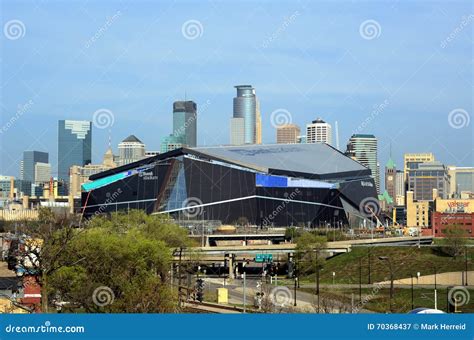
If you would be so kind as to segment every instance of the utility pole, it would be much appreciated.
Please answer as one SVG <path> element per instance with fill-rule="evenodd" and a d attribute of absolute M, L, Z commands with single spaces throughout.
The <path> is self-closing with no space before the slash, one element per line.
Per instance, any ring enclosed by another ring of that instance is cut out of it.
<path fill-rule="evenodd" d="M 297 296 L 296 298 L 297 289 L 298 281 L 298 277 L 295 277 L 294 286 L 294 306 L 297 306 Z"/>
<path fill-rule="evenodd" d="M 359 257 L 359 302 L 362 303 L 362 257 Z"/>
<path fill-rule="evenodd" d="M 317 313 L 321 312 L 320 311 L 320 268 L 318 264 L 317 266 L 316 277 L 317 283 L 316 281 L 316 286 L 317 304 L 318 309 Z"/>
<path fill-rule="evenodd" d="M 178 307 L 181 307 L 181 270 L 182 252 L 182 247 L 180 247 L 179 252 L 178 272 Z"/>
<path fill-rule="evenodd" d="M 468 249 L 466 245 L 465 250 L 465 280 L 464 282 L 467 287 L 468 285 Z"/>
<path fill-rule="evenodd" d="M 371 249 L 372 248 L 368 247 L 368 284 L 371 284 Z"/>
<path fill-rule="evenodd" d="M 243 281 L 243 313 L 246 313 L 246 278 L 245 265 L 243 268 L 243 275 L 242 273 Z"/>

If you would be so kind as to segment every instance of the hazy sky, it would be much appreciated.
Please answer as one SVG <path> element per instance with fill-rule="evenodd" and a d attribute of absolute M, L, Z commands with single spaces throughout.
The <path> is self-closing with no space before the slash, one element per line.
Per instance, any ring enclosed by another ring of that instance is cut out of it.
<path fill-rule="evenodd" d="M 473 145 L 473 54 L 474 10 L 470 1 L 390 1 L 384 2 L 334 1 L 328 2 L 284 1 L 188 1 L 2 1 L 1 10 L 1 153 L 0 175 L 18 175 L 23 150 L 49 151 L 54 173 L 57 167 L 57 120 L 62 119 L 92 120 L 96 110 L 107 109 L 113 114 L 112 144 L 116 152 L 118 142 L 133 133 L 146 144 L 148 150 L 159 150 L 161 138 L 172 132 L 172 101 L 186 99 L 198 103 L 198 145 L 229 144 L 229 120 L 232 114 L 232 102 L 237 84 L 250 84 L 255 87 L 262 107 L 263 143 L 274 143 L 276 138 L 272 118 L 289 119 L 303 127 L 318 116 L 332 124 L 338 120 L 341 150 L 353 132 L 376 134 L 379 140 L 379 159 L 383 169 L 389 155 L 390 143 L 395 161 L 401 167 L 403 152 L 431 152 L 444 163 L 465 166 L 474 166 Z M 93 161 L 100 162 L 107 146 L 109 130 L 98 123 L 93 128 Z"/>

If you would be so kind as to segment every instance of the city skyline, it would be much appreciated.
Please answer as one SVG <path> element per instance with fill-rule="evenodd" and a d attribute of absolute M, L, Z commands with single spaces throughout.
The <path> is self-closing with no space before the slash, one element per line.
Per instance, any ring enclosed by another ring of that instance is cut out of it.
<path fill-rule="evenodd" d="M 207 16 L 208 4 L 191 15 L 181 11 L 183 4 L 174 4 L 168 11 L 178 16 L 171 21 L 160 8 L 154 15 L 146 12 L 146 3 L 138 10 L 125 5 L 96 4 L 87 8 L 90 18 L 84 14 L 86 9 L 72 3 L 70 10 L 58 4 L 47 9 L 19 4 L 3 4 L 5 20 L 17 18 L 25 24 L 25 34 L 21 39 L 11 40 L 2 35 L 4 75 L 2 83 L 3 94 L 1 174 L 18 176 L 20 156 L 24 150 L 48 151 L 53 170 L 57 164 L 54 129 L 58 119 L 93 120 L 95 112 L 103 109 L 112 112 L 113 124 L 103 129 L 95 123 L 92 162 L 98 163 L 107 147 L 108 133 L 112 130 L 113 146 L 130 134 L 138 135 L 151 150 L 159 150 L 161 137 L 167 136 L 172 125 L 169 109 L 174 101 L 186 94 L 202 109 L 199 113 L 198 146 L 228 144 L 229 126 L 235 84 L 250 84 L 258 90 L 262 118 L 263 144 L 275 143 L 275 130 L 271 120 L 272 112 L 283 109 L 291 114 L 291 122 L 303 127 L 318 115 L 331 124 L 338 120 L 341 145 L 354 133 L 372 133 L 378 138 L 380 164 L 385 164 L 389 157 L 389 142 L 393 147 L 394 162 L 401 165 L 404 152 L 433 152 L 446 165 L 469 166 L 474 164 L 472 148 L 472 122 L 460 128 L 450 126 L 449 113 L 461 108 L 471 117 L 472 68 L 468 52 L 471 15 L 468 3 L 444 4 L 398 4 L 385 9 L 380 5 L 342 3 L 337 6 L 329 4 L 283 3 L 270 10 L 257 6 L 244 17 L 248 27 L 237 25 L 222 25 L 222 30 L 216 29 L 222 21 L 218 14 L 228 9 L 227 4 L 217 4 Z M 198 37 L 186 37 L 181 28 L 191 18 L 200 22 Z M 360 30 L 365 20 L 374 20 L 380 25 L 376 37 L 363 35 Z M 161 46 L 151 50 L 147 41 L 160 31 L 168 33 Z M 390 18 L 391 14 L 416 26 L 400 30 Z M 238 9 L 227 19 L 231 23 L 242 17 L 242 9 Z M 136 37 L 125 34 L 132 25 L 140 34 Z M 412 6 L 425 19 L 416 23 Z M 51 24 L 40 23 L 35 17 L 42 14 Z M 38 69 L 53 74 L 49 82 Z M 238 30 L 256 33 L 241 38 Z M 58 36 L 68 36 L 64 43 L 56 44 Z M 333 12 L 332 19 L 324 18 L 324 12 Z M 232 35 L 232 44 L 220 38 Z M 305 28 L 314 26 L 314 35 L 309 34 Z M 65 29 L 61 32 L 54 32 L 58 24 Z M 74 9 L 85 16 L 73 17 Z M 35 51 L 34 57 L 28 57 L 30 49 Z M 215 47 L 214 41 L 220 41 L 223 45 Z M 136 28 L 137 20 L 144 22 Z M 137 49 L 127 49 L 129 44 Z M 37 32 L 45 32 L 47 38 Z"/>

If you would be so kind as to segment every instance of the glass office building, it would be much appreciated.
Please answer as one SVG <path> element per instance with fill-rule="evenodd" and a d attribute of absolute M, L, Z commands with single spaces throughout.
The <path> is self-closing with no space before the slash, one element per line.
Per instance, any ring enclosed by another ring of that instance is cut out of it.
<path fill-rule="evenodd" d="M 244 144 L 257 144 L 257 99 L 255 93 L 255 89 L 250 85 L 239 85 L 234 87 L 237 89 L 237 96 L 233 98 L 233 118 L 244 118 Z M 232 135 L 231 138 L 232 141 Z"/>
<path fill-rule="evenodd" d="M 68 194 L 67 185 L 69 182 L 70 174 L 69 174 L 71 166 L 76 165 L 83 166 L 91 163 L 92 128 L 92 123 L 88 121 L 60 120 L 58 126 L 58 178 L 64 182 L 65 186 L 62 194 Z"/>
<path fill-rule="evenodd" d="M 34 183 L 36 182 L 35 173 L 35 167 L 36 163 L 49 163 L 49 156 L 47 152 L 33 151 L 24 151 L 23 156 L 23 180 L 28 181 Z"/>
<path fill-rule="evenodd" d="M 197 106 L 195 102 L 191 101 L 177 101 L 173 103 L 173 135 L 177 140 L 181 140 L 182 144 L 183 144 L 189 147 L 196 147 L 197 143 Z"/>

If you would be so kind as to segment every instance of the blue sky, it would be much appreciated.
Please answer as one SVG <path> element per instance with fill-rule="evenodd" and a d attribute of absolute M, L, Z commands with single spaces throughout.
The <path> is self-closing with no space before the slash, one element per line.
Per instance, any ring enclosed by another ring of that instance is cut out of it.
<path fill-rule="evenodd" d="M 447 164 L 473 167 L 473 62 L 474 11 L 471 2 L 389 1 L 370 2 L 348 1 L 317 2 L 297 1 L 204 1 L 200 2 L 162 1 L 9 1 L 1 0 L 1 114 L 2 118 L 0 175 L 18 175 L 22 150 L 48 151 L 55 172 L 57 159 L 57 120 L 62 119 L 92 120 L 94 112 L 103 108 L 113 112 L 112 143 L 116 152 L 116 143 L 133 133 L 144 142 L 149 150 L 159 150 L 160 138 L 172 132 L 172 102 L 186 98 L 198 103 L 198 145 L 225 144 L 229 142 L 229 120 L 232 114 L 232 100 L 236 84 L 253 84 L 261 103 L 264 143 L 275 143 L 275 130 L 271 123 L 271 113 L 280 109 L 290 111 L 291 121 L 302 126 L 319 116 L 332 124 L 338 120 L 341 149 L 354 131 L 375 134 L 379 139 L 379 159 L 382 166 L 387 162 L 391 143 L 394 161 L 401 166 L 404 152 L 433 152 L 437 158 Z M 93 129 L 93 161 L 99 163 L 107 146 L 109 129 Z M 195 39 L 187 39 L 181 29 L 188 20 L 198 21 L 201 26 Z M 14 39 L 5 30 L 11 20 L 20 20 L 20 38 Z M 367 20 L 374 24 L 375 33 L 361 30 Z M 19 114 L 19 106 L 28 106 Z M 454 110 L 455 119 L 448 115 Z"/>

